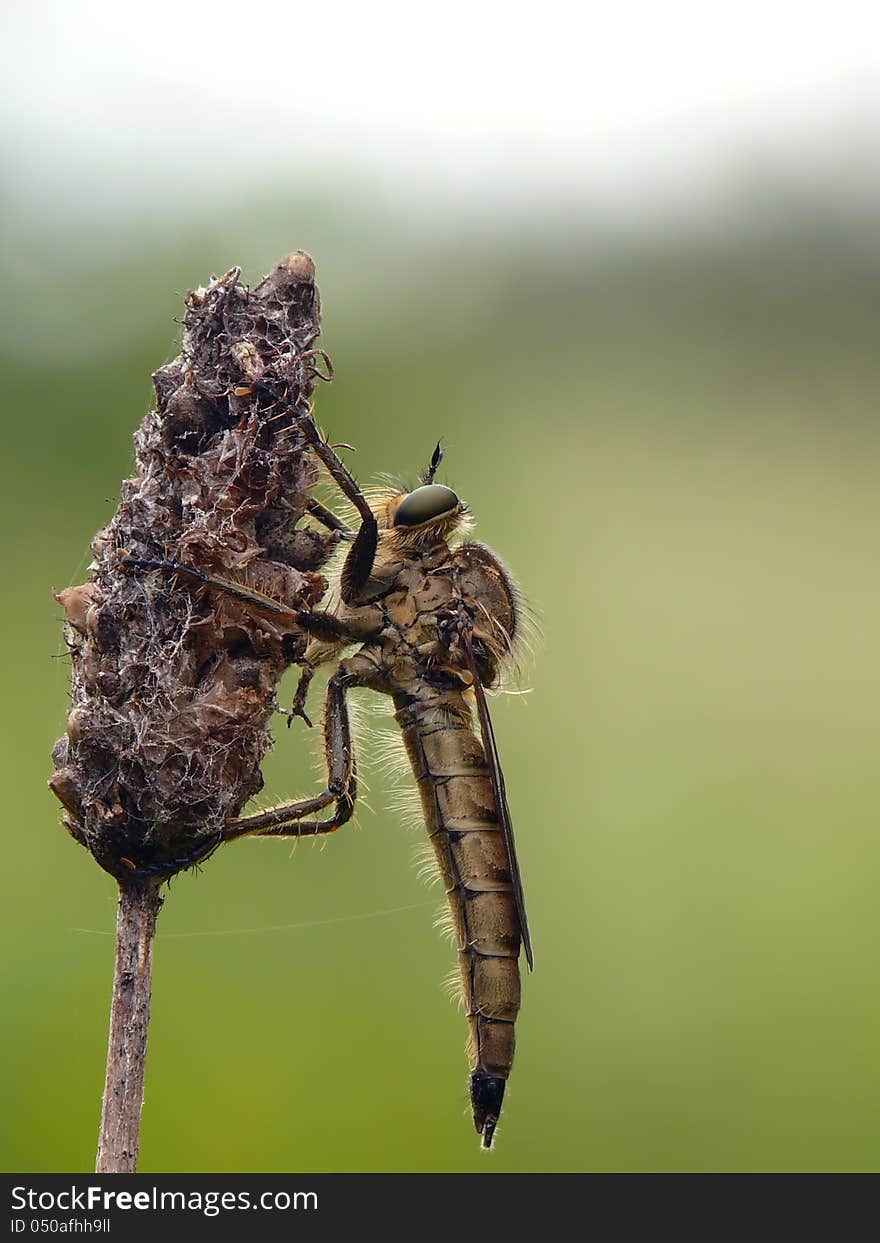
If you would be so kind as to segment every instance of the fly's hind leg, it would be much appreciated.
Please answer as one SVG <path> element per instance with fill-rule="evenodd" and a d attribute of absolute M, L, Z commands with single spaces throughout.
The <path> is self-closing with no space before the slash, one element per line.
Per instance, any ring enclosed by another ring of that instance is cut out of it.
<path fill-rule="evenodd" d="M 130 860 L 123 858 L 124 878 L 128 882 L 163 879 L 203 862 L 223 844 L 245 836 L 274 836 L 289 837 L 312 836 L 330 833 L 350 820 L 354 812 L 357 790 L 356 760 L 353 751 L 346 695 L 348 688 L 366 683 L 376 670 L 372 661 L 357 655 L 350 660 L 340 662 L 328 685 L 324 709 L 324 741 L 329 783 L 322 793 L 312 798 L 286 804 L 255 815 L 230 821 L 186 855 L 154 865 L 139 867 Z M 336 806 L 332 815 L 324 819 L 309 819 L 335 802 Z"/>
<path fill-rule="evenodd" d="M 357 792 L 357 774 L 346 697 L 349 688 L 363 683 L 367 674 L 367 661 L 363 668 L 356 657 L 340 663 L 328 684 L 324 709 L 324 744 L 328 775 L 327 788 L 315 797 L 279 806 L 268 811 L 229 822 L 223 829 L 223 841 L 228 842 L 243 836 L 312 836 L 332 832 L 352 818 Z M 335 803 L 333 814 L 323 819 L 309 819 L 314 815 L 323 811 Z"/>
<path fill-rule="evenodd" d="M 222 843 L 224 829 L 219 829 L 183 855 L 151 865 L 139 866 L 129 859 L 124 857 L 119 861 L 126 870 L 124 877 L 127 882 L 142 882 L 148 880 L 169 880 L 179 872 L 191 869 L 206 861 Z"/>

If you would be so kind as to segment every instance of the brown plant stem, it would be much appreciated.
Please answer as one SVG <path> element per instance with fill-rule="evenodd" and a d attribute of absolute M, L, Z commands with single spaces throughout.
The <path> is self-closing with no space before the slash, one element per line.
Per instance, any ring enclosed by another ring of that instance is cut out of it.
<path fill-rule="evenodd" d="M 117 916 L 116 949 L 106 1075 L 96 1167 L 96 1173 L 133 1173 L 137 1166 L 151 993 L 152 949 L 158 913 L 162 904 L 158 881 L 142 884 L 121 884 Z"/>

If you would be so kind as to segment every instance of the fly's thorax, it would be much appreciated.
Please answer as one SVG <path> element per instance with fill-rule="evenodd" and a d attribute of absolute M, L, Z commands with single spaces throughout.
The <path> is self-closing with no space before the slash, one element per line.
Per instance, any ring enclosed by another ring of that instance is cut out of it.
<path fill-rule="evenodd" d="M 448 548 L 435 547 L 430 557 L 414 555 L 406 562 L 395 562 L 385 581 L 385 590 L 375 604 L 381 618 L 381 624 L 373 641 L 382 654 L 382 663 L 389 681 L 408 694 L 431 693 L 430 688 L 421 687 L 422 680 L 433 681 L 437 668 L 448 661 L 448 652 L 441 639 L 441 617 L 448 614 L 456 600 L 451 567 L 451 554 Z"/>
<path fill-rule="evenodd" d="M 416 564 L 407 567 L 396 579 L 394 588 L 384 602 L 384 610 L 389 624 L 398 634 L 402 643 L 412 647 L 418 647 L 431 637 L 439 637 L 439 614 L 447 611 L 454 604 L 455 594 L 451 575 L 437 570 L 427 570 Z"/>

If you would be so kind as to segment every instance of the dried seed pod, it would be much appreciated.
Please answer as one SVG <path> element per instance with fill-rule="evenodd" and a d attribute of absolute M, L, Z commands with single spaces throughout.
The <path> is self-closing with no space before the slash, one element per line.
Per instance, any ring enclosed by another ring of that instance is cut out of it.
<path fill-rule="evenodd" d="M 320 303 L 311 259 L 301 251 L 285 259 L 252 291 L 240 282 L 238 268 L 187 295 L 181 355 L 153 375 L 157 404 L 135 433 L 136 473 L 123 483 L 121 504 L 109 524 L 94 537 L 91 581 L 56 595 L 68 615 L 67 640 L 73 657 L 72 702 L 67 731 L 52 753 L 57 771 L 49 784 L 66 809 L 65 825 L 107 871 L 124 880 L 137 868 L 168 875 L 242 808 L 262 786 L 261 761 L 270 744 L 269 723 L 281 674 L 304 652 L 304 638 L 292 628 L 220 593 L 196 589 L 162 570 L 132 570 L 123 564 L 124 556 L 168 560 L 241 582 L 298 609 L 313 608 L 327 589 L 321 570 L 339 537 L 336 532 L 299 527 L 318 477 L 318 466 L 296 423 L 314 387 Z"/>

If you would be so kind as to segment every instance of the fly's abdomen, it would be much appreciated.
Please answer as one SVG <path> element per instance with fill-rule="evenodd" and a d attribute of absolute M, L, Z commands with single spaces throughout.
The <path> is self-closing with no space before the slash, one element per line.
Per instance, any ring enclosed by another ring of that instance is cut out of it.
<path fill-rule="evenodd" d="M 398 708 L 397 718 L 403 729 L 406 748 L 419 788 L 425 819 L 446 890 L 458 946 L 463 998 L 470 1028 L 471 1090 L 475 1124 L 486 1147 L 490 1146 L 514 1052 L 514 1024 L 520 1005 L 520 978 L 519 973 L 520 927 L 503 837 L 496 812 L 491 781 L 482 746 L 472 730 L 468 710 L 462 702 L 459 711 L 419 705 Z"/>

